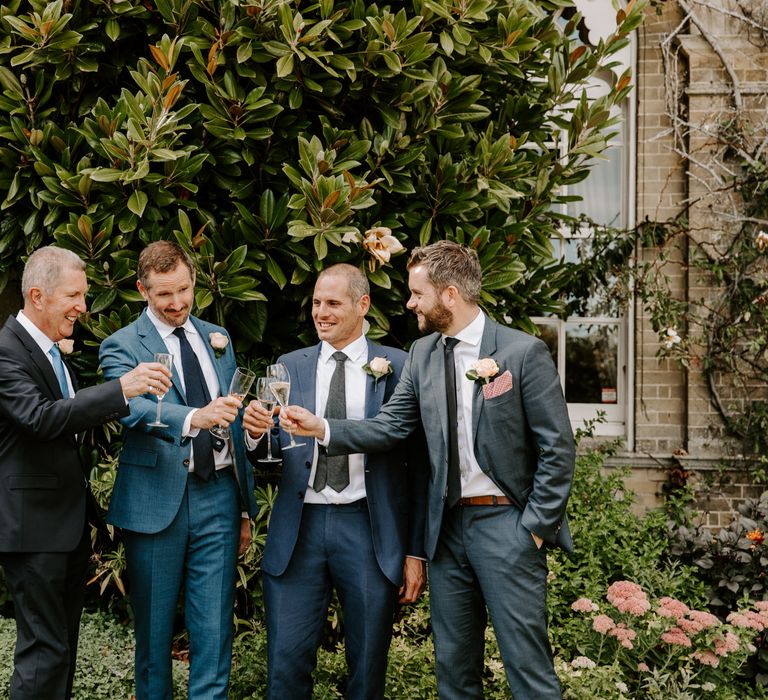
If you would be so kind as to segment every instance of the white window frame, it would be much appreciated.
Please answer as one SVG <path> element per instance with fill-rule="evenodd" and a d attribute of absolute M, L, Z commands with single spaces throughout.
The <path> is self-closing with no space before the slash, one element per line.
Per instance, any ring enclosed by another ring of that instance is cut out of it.
<path fill-rule="evenodd" d="M 634 414 L 635 308 L 631 297 L 624 314 L 618 317 L 601 316 L 571 317 L 565 320 L 551 317 L 539 317 L 531 319 L 538 324 L 545 324 L 555 328 L 557 333 L 557 354 L 556 363 L 564 393 L 565 391 L 566 334 L 569 327 L 576 325 L 618 325 L 617 392 L 617 403 L 568 403 L 570 421 L 574 430 L 584 426 L 585 421 L 597 418 L 601 410 L 605 412 L 605 419 L 595 426 L 594 433 L 599 436 L 624 438 L 627 450 L 633 450 L 635 437 Z M 619 225 L 626 229 L 636 218 L 636 124 L 637 102 L 636 91 L 632 90 L 625 106 L 625 119 L 622 125 L 622 147 L 625 155 L 622 171 L 622 207 L 623 219 Z M 563 240 L 589 237 L 589 230 L 574 232 L 564 226 L 560 233 Z M 637 46 L 635 34 L 631 37 L 629 61 L 635 76 Z"/>

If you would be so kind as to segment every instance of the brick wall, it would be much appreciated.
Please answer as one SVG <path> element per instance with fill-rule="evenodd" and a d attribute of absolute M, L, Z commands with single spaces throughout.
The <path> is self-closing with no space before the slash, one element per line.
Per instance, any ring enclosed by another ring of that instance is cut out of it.
<path fill-rule="evenodd" d="M 646 22 L 638 32 L 636 91 L 637 99 L 637 222 L 671 220 L 683 213 L 688 220 L 692 240 L 706 244 L 716 243 L 728 234 L 728 225 L 718 213 L 733 204 L 717 193 L 717 177 L 728 177 L 711 165 L 720 146 L 707 128 L 734 114 L 731 79 L 709 41 L 690 23 L 678 32 L 683 15 L 675 2 L 666 2 L 659 15 L 649 7 Z M 709 389 L 695 361 L 687 371 L 675 361 L 657 358 L 659 339 L 639 303 L 635 310 L 635 451 L 617 456 L 611 463 L 632 466 L 629 485 L 637 495 L 639 511 L 657 506 L 672 470 L 677 477 L 684 475 L 696 488 L 697 500 L 705 524 L 716 527 L 728 524 L 739 501 L 759 495 L 764 487 L 752 484 L 750 468 L 727 457 L 733 448 L 724 438 L 722 420 L 712 404 Z M 768 53 L 762 36 L 725 14 L 689 2 L 731 67 L 738 82 L 744 109 L 764 119 L 768 89 Z M 697 303 L 719 295 L 711 280 L 687 264 L 693 247 L 681 239 L 666 246 L 667 262 L 658 268 L 675 297 Z M 692 126 L 678 132 L 677 138 L 693 156 L 686 162 L 676 150 L 676 140 L 667 111 L 662 45 L 670 47 L 667 69 L 684 87 L 679 107 Z M 654 262 L 662 251 L 649 249 L 637 251 L 640 262 Z M 728 377 L 720 377 L 717 384 L 729 402 L 732 394 Z M 696 334 L 697 328 L 677 328 L 680 335 Z M 674 42 L 666 41 L 672 32 L 679 34 Z M 726 6 L 726 0 L 714 0 L 714 5 Z M 729 11 L 740 11 L 731 5 Z"/>

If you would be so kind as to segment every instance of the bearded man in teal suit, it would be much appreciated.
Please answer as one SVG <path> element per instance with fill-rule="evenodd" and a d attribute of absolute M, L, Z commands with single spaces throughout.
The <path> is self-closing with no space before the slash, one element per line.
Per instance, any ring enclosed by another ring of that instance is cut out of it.
<path fill-rule="evenodd" d="M 574 472 L 575 448 L 560 381 L 546 345 L 537 338 L 492 322 L 479 307 L 482 274 L 476 251 L 446 240 L 413 251 L 408 264 L 410 296 L 407 306 L 417 315 L 420 330 L 431 333 L 414 343 L 394 395 L 375 418 L 363 421 L 323 420 L 298 407 L 291 407 L 280 417 L 284 428 L 318 438 L 331 455 L 345 452 L 384 451 L 422 425 L 426 434 L 431 472 L 429 485 L 426 548 L 430 564 L 430 595 L 440 700 L 475 700 L 483 697 L 484 630 L 490 613 L 512 694 L 518 700 L 548 700 L 562 697 L 547 636 L 546 601 L 547 570 L 546 546 L 573 547 L 564 514 Z"/>
<path fill-rule="evenodd" d="M 256 514 L 252 470 L 247 466 L 239 400 L 226 395 L 237 365 L 226 330 L 190 315 L 194 294 L 195 270 L 191 259 L 178 244 L 159 240 L 146 247 L 139 256 L 137 287 L 149 306 L 137 320 L 102 342 L 99 358 L 106 378 L 111 379 L 160 352 L 173 354 L 172 387 L 162 401 L 162 427 L 153 426 L 158 396 L 149 394 L 129 400 L 130 414 L 123 419 L 123 443 L 107 521 L 124 530 L 131 601 L 135 616 L 137 700 L 172 700 L 171 649 L 179 593 L 184 588 L 185 620 L 190 642 L 189 700 L 226 700 L 231 659 L 236 557 L 250 544 L 250 514 Z M 230 426 L 231 439 L 218 441 L 208 430 L 216 425 Z"/>

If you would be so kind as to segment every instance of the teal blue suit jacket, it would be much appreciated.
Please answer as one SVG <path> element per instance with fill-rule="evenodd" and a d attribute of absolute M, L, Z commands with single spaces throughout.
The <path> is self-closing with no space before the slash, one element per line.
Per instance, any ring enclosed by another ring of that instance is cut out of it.
<path fill-rule="evenodd" d="M 549 543 L 570 551 L 573 546 L 565 515 L 575 464 L 575 448 L 566 405 L 557 373 L 546 345 L 537 338 L 486 319 L 479 356 L 493 358 L 499 366 L 499 374 L 509 371 L 512 378 L 511 390 L 485 401 L 479 383 L 474 388 L 472 413 L 475 457 L 481 469 L 522 512 L 522 525 Z M 445 385 L 443 342 L 438 332 L 417 340 L 412 346 L 399 383 L 390 399 L 375 419 L 360 421 L 330 420 L 329 453 L 385 451 L 422 424 L 426 436 L 431 472 L 429 484 L 427 526 L 425 544 L 428 557 L 432 558 L 436 549 L 445 506 L 448 456 L 448 416 Z M 470 381 L 464 377 L 457 377 L 457 381 Z"/>
<path fill-rule="evenodd" d="M 186 487 L 192 439 L 182 437 L 182 427 L 189 410 L 179 376 L 174 368 L 171 388 L 162 403 L 162 422 L 168 424 L 167 428 L 147 427 L 154 420 L 157 402 L 153 395 L 143 395 L 129 400 L 130 414 L 123 418 L 123 443 L 107 518 L 108 523 L 132 531 L 150 534 L 160 532 L 170 525 L 178 510 Z M 156 352 L 167 352 L 167 348 L 145 311 L 137 320 L 103 341 L 100 348 L 100 362 L 106 379 L 115 379 L 142 362 L 152 362 Z M 232 436 L 230 446 L 241 496 L 242 510 L 254 515 L 257 511 L 254 494 L 252 469 L 246 460 L 242 424 L 239 418 L 231 427 Z M 221 395 L 226 395 L 236 368 L 236 362 L 230 341 L 221 357 L 216 357 L 209 343 L 205 343 L 219 380 Z M 212 331 L 227 335 L 224 328 L 190 317 L 197 330 L 206 341 Z"/>

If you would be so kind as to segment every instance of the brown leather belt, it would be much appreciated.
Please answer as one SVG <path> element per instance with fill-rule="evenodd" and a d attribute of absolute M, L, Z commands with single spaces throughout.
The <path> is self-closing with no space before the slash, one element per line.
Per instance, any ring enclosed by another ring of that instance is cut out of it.
<path fill-rule="evenodd" d="M 482 506 L 513 505 L 513 502 L 508 497 L 504 496 L 487 495 L 487 496 L 464 497 L 459 499 L 457 505 L 462 506 Z"/>

